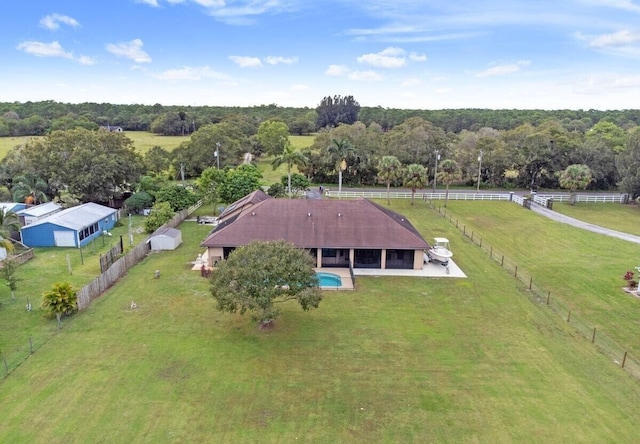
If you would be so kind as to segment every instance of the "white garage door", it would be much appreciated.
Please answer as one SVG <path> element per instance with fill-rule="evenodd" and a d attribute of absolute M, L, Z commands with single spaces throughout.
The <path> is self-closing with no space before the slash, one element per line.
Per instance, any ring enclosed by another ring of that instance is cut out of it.
<path fill-rule="evenodd" d="M 60 247 L 75 247 L 75 232 L 69 231 L 54 231 L 54 238 L 55 246 Z"/>

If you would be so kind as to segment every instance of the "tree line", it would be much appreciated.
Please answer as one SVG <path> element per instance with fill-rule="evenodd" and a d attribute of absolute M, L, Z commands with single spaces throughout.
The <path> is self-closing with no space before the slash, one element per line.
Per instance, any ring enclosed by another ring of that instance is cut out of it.
<path fill-rule="evenodd" d="M 0 137 L 15 136 L 45 135 L 53 131 L 79 128 L 94 129 L 101 127 L 120 127 L 126 131 L 148 131 L 165 135 L 189 135 L 203 126 L 232 118 L 242 117 L 256 126 L 267 120 L 280 120 L 286 123 L 291 133 L 301 135 L 313 133 L 325 127 L 334 127 L 340 124 L 352 124 L 358 121 L 368 126 L 375 122 L 385 132 L 413 117 L 419 117 L 430 122 L 448 133 L 459 133 L 465 130 L 474 132 L 484 128 L 492 128 L 498 130 L 509 130 L 525 124 L 538 126 L 548 120 L 558 121 L 568 131 L 584 132 L 602 120 L 609 121 L 626 130 L 640 125 L 640 110 L 516 110 L 466 109 L 420 110 L 360 106 L 353 96 L 325 96 L 315 108 L 280 107 L 274 104 L 248 107 L 190 106 L 175 106 L 131 104 L 88 103 L 74 104 L 51 101 L 31 102 L 0 102 Z"/>
<path fill-rule="evenodd" d="M 180 146 L 170 152 L 160 146 L 153 147 L 142 157 L 125 134 L 101 129 L 80 128 L 56 130 L 12 149 L 0 163 L 0 190 L 7 200 L 38 202 L 46 199 L 106 203 L 145 191 L 152 196 L 144 204 L 153 204 L 158 190 L 172 180 L 195 180 L 199 192 L 214 193 L 221 202 L 228 203 L 260 186 L 260 175 L 250 163 L 263 156 L 268 156 L 274 167 L 287 165 L 287 176 L 272 189 L 273 196 L 293 196 L 311 183 L 362 186 L 381 184 L 419 189 L 428 186 L 456 184 L 481 188 L 522 189 L 556 189 L 563 185 L 562 173 L 571 165 L 585 165 L 589 170 L 588 190 L 623 190 L 636 198 L 640 193 L 640 127 L 629 125 L 628 129 L 604 118 L 590 126 L 569 126 L 557 119 L 548 119 L 538 124 L 524 123 L 508 130 L 485 127 L 474 130 L 451 131 L 421 117 L 411 117 L 387 130 L 376 122 L 344 123 L 320 129 L 309 147 L 301 150 L 293 149 L 289 138 L 292 133 L 287 123 L 279 119 L 268 119 L 260 122 L 248 115 L 231 114 L 216 123 L 209 123 L 197 128 Z M 390 179 L 384 177 L 382 159 L 393 156 L 407 173 Z M 222 176 L 202 179 L 213 171 L 221 171 Z M 411 181 L 406 174 L 423 177 Z"/>

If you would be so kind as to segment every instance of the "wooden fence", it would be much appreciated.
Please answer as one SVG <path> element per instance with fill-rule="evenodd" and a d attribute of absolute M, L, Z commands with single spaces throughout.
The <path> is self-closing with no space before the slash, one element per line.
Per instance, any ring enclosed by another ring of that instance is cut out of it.
<path fill-rule="evenodd" d="M 146 239 L 139 244 L 121 258 L 117 260 L 107 269 L 91 282 L 79 290 L 77 296 L 78 302 L 78 309 L 82 310 L 88 307 L 92 301 L 100 296 L 117 281 L 126 274 L 127 271 L 146 257 L 150 250 L 150 244 Z M 174 228 L 201 206 L 204 202 L 200 201 L 192 207 L 179 212 L 159 229 L 168 227 Z"/>
<path fill-rule="evenodd" d="M 126 254 L 111 265 L 106 271 L 102 273 L 91 282 L 78 291 L 77 297 L 78 301 L 78 309 L 82 310 L 88 307 L 92 301 L 100 296 L 118 280 L 125 275 L 128 270 L 144 258 L 150 252 L 150 244 L 145 241 L 139 244 Z"/>

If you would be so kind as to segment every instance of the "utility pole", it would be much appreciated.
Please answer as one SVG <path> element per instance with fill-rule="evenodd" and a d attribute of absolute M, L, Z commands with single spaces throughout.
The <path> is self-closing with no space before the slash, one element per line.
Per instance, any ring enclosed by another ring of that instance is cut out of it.
<path fill-rule="evenodd" d="M 220 168 L 220 144 L 221 146 L 220 142 L 217 142 L 216 145 L 215 157 L 216 157 L 217 167 L 218 171 Z"/>
<path fill-rule="evenodd" d="M 438 162 L 440 158 L 440 153 L 439 149 L 434 151 L 435 155 L 435 168 L 433 186 L 433 192 L 436 192 L 437 184 L 437 176 Z"/>
<path fill-rule="evenodd" d="M 479 193 L 481 176 L 481 171 L 483 155 L 483 151 L 481 148 L 480 153 L 478 158 L 479 166 L 478 170 L 477 189 L 477 193 Z"/>

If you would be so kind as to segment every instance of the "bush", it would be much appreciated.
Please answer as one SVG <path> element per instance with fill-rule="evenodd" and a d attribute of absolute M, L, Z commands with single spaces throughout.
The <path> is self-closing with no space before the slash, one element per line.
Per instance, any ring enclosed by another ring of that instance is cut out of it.
<path fill-rule="evenodd" d="M 154 232 L 173 217 L 175 213 L 171 208 L 170 204 L 166 202 L 159 202 L 154 205 L 149 216 L 145 219 L 145 231 L 150 234 Z"/>

